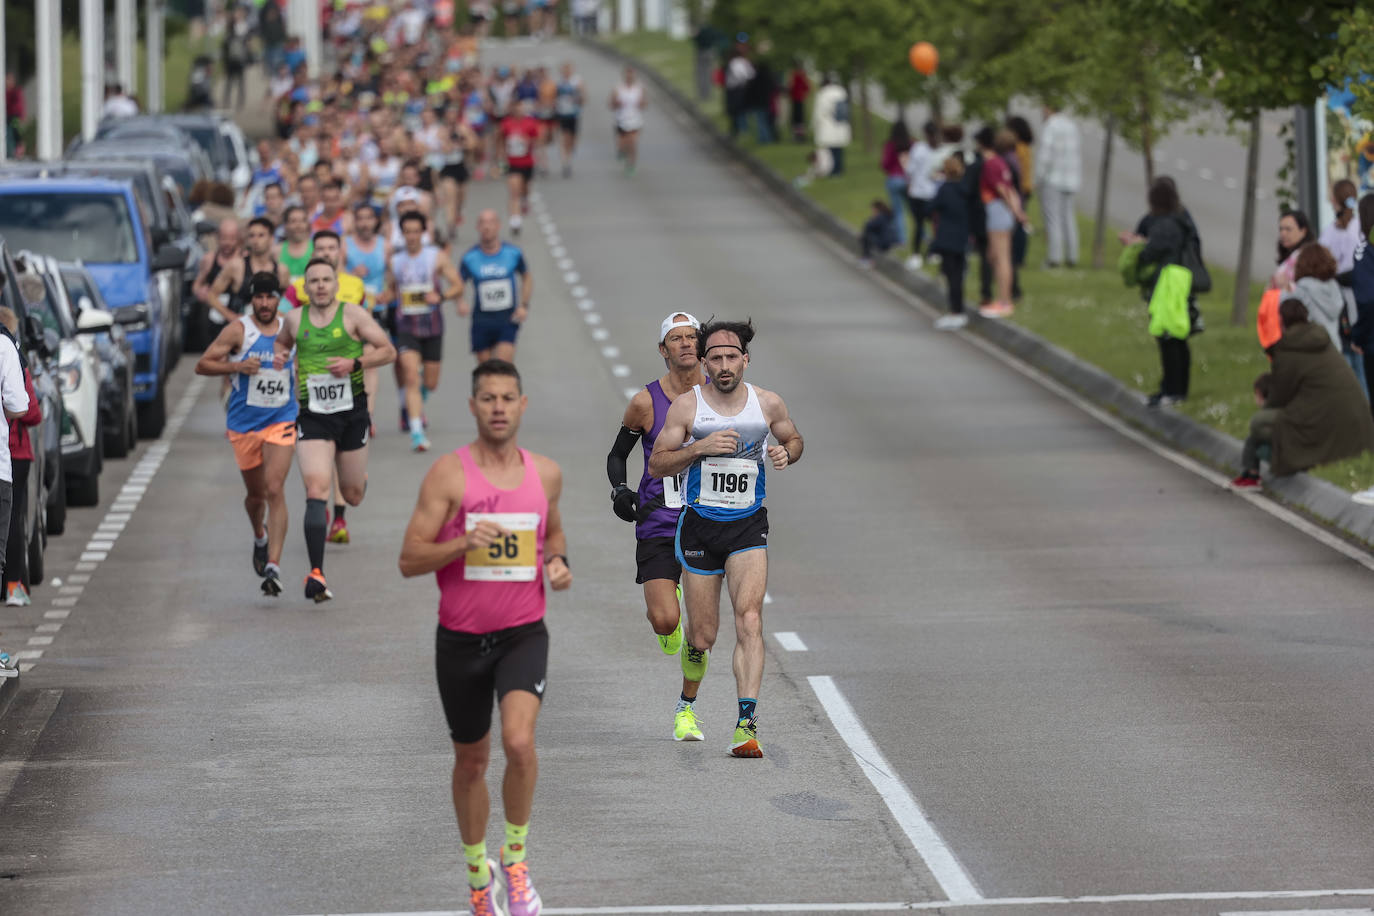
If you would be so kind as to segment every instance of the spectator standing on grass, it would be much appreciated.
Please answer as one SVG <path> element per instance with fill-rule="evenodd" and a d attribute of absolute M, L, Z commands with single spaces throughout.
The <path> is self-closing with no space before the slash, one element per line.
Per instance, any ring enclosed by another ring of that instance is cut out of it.
<path fill-rule="evenodd" d="M 1291 291 L 1293 287 L 1295 266 L 1298 252 L 1303 245 L 1316 240 L 1308 217 L 1302 210 L 1289 210 L 1280 217 L 1278 230 L 1277 261 L 1278 265 L 1269 282 L 1268 289 L 1277 289 L 1283 292 Z"/>
<path fill-rule="evenodd" d="M 1242 462 L 1242 474 L 1232 482 L 1239 489 L 1259 486 L 1258 446 L 1267 442 L 1272 445 L 1271 471 L 1276 477 L 1289 475 L 1320 465 L 1353 457 L 1374 449 L 1374 418 L 1357 382 L 1324 329 L 1308 320 L 1307 308 L 1297 299 L 1289 296 L 1280 304 L 1279 315 L 1284 335 L 1271 347 L 1272 368 L 1265 410 L 1259 411 L 1253 421 Z"/>
<path fill-rule="evenodd" d="M 832 165 L 829 173 L 832 178 L 844 174 L 844 151 L 852 141 L 852 132 L 848 92 L 844 87 L 837 84 L 828 73 L 823 79 L 821 87 L 817 93 L 813 113 L 813 139 L 817 147 L 829 150 Z"/>
<path fill-rule="evenodd" d="M 274 78 L 279 67 L 285 60 L 284 53 L 287 37 L 285 21 L 281 8 L 274 0 L 269 0 L 262 5 L 258 20 L 258 34 L 263 50 L 263 67 L 264 75 L 269 81 Z"/>
<path fill-rule="evenodd" d="M 7 326 L 0 333 L 0 405 L 7 420 L 21 419 L 29 412 L 30 398 L 24 379 L 26 367 L 13 336 Z M 9 532 L 13 501 L 13 475 L 8 436 L 0 437 L 0 538 L 5 540 L 0 545 L 0 557 L 7 556 Z M 16 662 L 5 652 L 0 650 L 0 678 L 18 676 Z M 0 284 L 6 279 L 0 275 Z"/>
<path fill-rule="evenodd" d="M 8 157 L 22 157 L 20 135 L 22 123 L 26 118 L 26 110 L 23 92 L 13 72 L 6 72 L 5 77 L 5 123 L 2 127 L 4 134 L 0 141 L 5 143 Z"/>
<path fill-rule="evenodd" d="M 232 93 L 237 88 L 238 101 L 235 109 L 242 109 L 245 102 L 245 81 L 246 71 L 251 59 L 251 51 L 249 43 L 251 28 L 246 17 L 246 10 L 240 6 L 235 6 L 228 21 L 221 46 L 221 63 L 223 68 L 225 81 L 222 104 L 224 108 L 230 108 Z"/>
<path fill-rule="evenodd" d="M 30 372 L 26 367 L 23 371 L 24 388 L 30 402 L 25 415 L 9 420 L 8 440 L 11 460 L 13 498 L 4 560 L 5 604 L 9 606 L 27 606 L 31 605 L 24 526 L 27 513 L 27 485 L 33 458 L 32 442 L 28 430 L 42 422 L 42 406 L 35 392 Z M 13 336 L 18 330 L 18 318 L 12 310 L 0 306 L 0 322 Z"/>
<path fill-rule="evenodd" d="M 992 150 L 983 145 L 988 128 L 984 128 L 977 139 L 984 159 L 980 177 L 980 195 L 985 210 L 987 245 L 987 259 L 993 271 L 998 299 L 990 304 L 980 307 L 980 315 L 987 318 L 1002 318 L 1010 316 L 1015 311 L 1012 303 L 1014 272 L 1012 241 L 1016 226 L 1025 221 L 1013 171 L 1004 154 L 1013 150 L 1015 142 L 1009 132 L 1002 132 Z"/>
<path fill-rule="evenodd" d="M 703 23 L 692 36 L 694 51 L 694 81 L 698 101 L 704 102 L 709 100 L 711 92 L 713 73 L 715 66 L 717 48 L 724 35 L 709 23 Z"/>
<path fill-rule="evenodd" d="M 102 119 L 109 118 L 115 119 L 135 116 L 139 114 L 139 107 L 136 101 L 126 95 L 121 84 L 113 83 L 106 87 L 106 96 L 101 111 Z"/>
<path fill-rule="evenodd" d="M 1081 186 L 1082 168 L 1079 130 L 1070 116 L 1047 103 L 1034 165 L 1034 182 L 1039 197 L 1046 235 L 1046 267 L 1076 266 L 1079 245 L 1074 199 Z"/>
<path fill-rule="evenodd" d="M 974 136 L 974 150 L 966 159 L 966 170 L 963 185 L 968 208 L 971 241 L 979 257 L 979 307 L 992 303 L 992 269 L 988 254 L 988 242 L 986 226 L 986 212 L 981 195 L 981 183 L 983 167 L 987 157 L 996 154 L 992 148 L 993 133 L 990 127 L 983 127 Z"/>
<path fill-rule="evenodd" d="M 1148 212 L 1139 222 L 1135 233 L 1123 233 L 1118 237 L 1123 244 L 1137 249 L 1128 282 L 1139 285 L 1144 299 L 1150 306 L 1151 334 L 1156 338 L 1161 358 L 1161 381 L 1159 390 L 1148 398 L 1146 405 L 1153 408 L 1181 403 L 1189 392 L 1191 360 L 1188 338 L 1199 325 L 1191 285 L 1181 286 L 1176 272 L 1165 272 L 1166 267 L 1182 266 L 1185 259 L 1201 263 L 1201 252 L 1196 227 L 1180 199 L 1175 182 L 1169 176 L 1161 176 L 1153 182 L 1147 194 Z M 1195 244 L 1196 248 L 1191 257 L 1187 249 Z M 1164 289 L 1158 289 L 1162 281 L 1166 284 Z"/>
<path fill-rule="evenodd" d="M 730 125 L 730 137 L 737 137 L 746 127 L 748 108 L 748 87 L 755 77 L 756 71 L 748 56 L 747 45 L 741 40 L 733 48 L 725 66 L 724 79 L 725 106 Z"/>
<path fill-rule="evenodd" d="M 996 131 L 994 143 L 997 151 L 1011 171 L 1012 183 L 1018 194 L 1023 215 L 1017 221 L 1012 233 L 1012 273 L 1011 300 L 1014 305 L 1023 297 L 1020 282 L 1020 271 L 1025 262 L 1029 243 L 1030 221 L 1026 215 L 1026 203 L 1030 198 L 1030 193 L 1025 189 L 1028 183 L 1029 141 L 1023 141 L 1020 134 L 1010 127 Z M 1030 137 L 1029 126 L 1022 118 L 1010 118 L 1024 127 L 1026 137 Z"/>
<path fill-rule="evenodd" d="M 908 151 L 912 144 L 909 132 L 904 122 L 900 118 L 892 123 L 889 135 L 882 148 L 880 156 L 880 165 L 885 177 L 885 187 L 893 213 L 897 245 L 904 244 L 906 239 L 904 216 L 908 181 L 905 169 Z"/>
<path fill-rule="evenodd" d="M 1374 233 L 1374 192 L 1363 196 L 1358 202 L 1358 217 L 1360 228 L 1360 237 L 1352 257 L 1351 284 L 1352 294 L 1356 303 L 1356 320 L 1351 333 L 1351 347 L 1353 352 L 1360 355 L 1365 373 L 1367 392 L 1374 396 L 1374 390 L 1369 387 L 1374 381 L 1374 245 L 1369 241 Z"/>
<path fill-rule="evenodd" d="M 910 146 L 905 156 L 904 171 L 907 183 L 905 191 L 907 204 L 912 216 L 912 253 L 905 265 L 909 271 L 919 270 L 923 264 L 922 252 L 925 241 L 925 225 L 930 216 L 931 207 L 937 190 L 934 174 L 936 169 L 935 148 L 939 140 L 938 128 L 932 120 L 924 124 L 921 135 Z"/>
<path fill-rule="evenodd" d="M 776 86 L 772 70 L 766 58 L 761 55 L 754 65 L 754 74 L 745 86 L 744 103 L 747 115 L 755 119 L 756 135 L 759 144 L 773 143 L 776 137 L 772 112 L 772 97 Z M 761 46 L 760 51 L 765 51 Z"/>
<path fill-rule="evenodd" d="M 931 254 L 939 257 L 941 272 L 946 280 L 949 308 L 949 313 L 935 320 L 935 329 L 945 331 L 962 329 L 968 322 L 964 304 L 964 288 L 969 240 L 971 234 L 968 198 L 963 183 L 965 168 L 962 156 L 956 154 L 946 157 L 942 166 L 942 180 L 936 192 L 931 209 L 934 226 L 934 235 L 929 249 Z"/>
<path fill-rule="evenodd" d="M 805 104 L 812 88 L 804 67 L 800 60 L 794 60 L 788 80 L 788 93 L 790 101 L 790 128 L 793 141 L 797 143 L 806 143 L 807 132 Z"/>
<path fill-rule="evenodd" d="M 874 199 L 871 204 L 871 215 L 864 225 L 860 236 L 861 258 L 858 265 L 864 269 L 872 269 L 875 255 L 884 252 L 898 244 L 896 237 L 896 215 L 900 212 L 880 199 Z"/>

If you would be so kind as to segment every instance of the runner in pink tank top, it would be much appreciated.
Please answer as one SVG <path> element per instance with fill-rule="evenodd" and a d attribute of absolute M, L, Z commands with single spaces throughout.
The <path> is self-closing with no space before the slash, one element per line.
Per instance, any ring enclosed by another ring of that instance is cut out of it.
<path fill-rule="evenodd" d="M 474 369 L 471 405 L 479 433 L 475 442 L 437 459 L 424 479 L 398 562 L 404 577 L 435 573 L 440 592 L 435 664 L 440 696 L 455 751 L 452 791 L 464 849 L 473 912 L 495 912 L 495 862 L 486 858 L 487 815 L 490 804 L 485 778 L 489 758 L 493 697 L 499 706 L 506 770 L 503 779 L 507 836 L 500 862 L 509 916 L 538 916 L 542 903 L 530 880 L 526 854 L 530 816 L 538 766 L 534 741 L 535 724 L 547 684 L 548 633 L 545 627 L 544 575 L 555 592 L 571 586 L 559 506 L 562 484 L 561 470 L 551 459 L 519 449 L 515 438 L 527 402 L 514 364 L 493 358 Z"/>

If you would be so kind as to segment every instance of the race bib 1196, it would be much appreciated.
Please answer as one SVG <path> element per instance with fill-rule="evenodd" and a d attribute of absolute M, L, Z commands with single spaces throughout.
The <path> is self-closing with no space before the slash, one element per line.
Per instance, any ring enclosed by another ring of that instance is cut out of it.
<path fill-rule="evenodd" d="M 752 459 L 736 458 L 702 458 L 700 469 L 700 487 L 698 503 L 705 506 L 735 509 L 747 508 L 753 505 L 755 500 L 755 487 L 759 471 L 759 464 Z"/>

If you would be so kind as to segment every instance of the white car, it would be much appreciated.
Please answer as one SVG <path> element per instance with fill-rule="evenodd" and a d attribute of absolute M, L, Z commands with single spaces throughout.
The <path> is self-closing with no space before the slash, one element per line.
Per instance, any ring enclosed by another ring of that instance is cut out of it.
<path fill-rule="evenodd" d="M 76 311 L 68 300 L 58 262 L 52 257 L 22 252 L 16 260 L 22 270 L 32 270 L 42 277 L 46 295 L 42 301 L 25 300 L 30 314 L 36 316 L 60 338 L 58 353 L 58 379 L 66 416 L 60 440 L 68 503 L 79 506 L 93 506 L 99 503 L 99 478 L 103 465 L 103 435 L 100 410 L 101 360 L 91 334 L 108 330 L 113 324 L 112 314 L 94 309 L 83 310 L 78 321 L 74 316 Z"/>

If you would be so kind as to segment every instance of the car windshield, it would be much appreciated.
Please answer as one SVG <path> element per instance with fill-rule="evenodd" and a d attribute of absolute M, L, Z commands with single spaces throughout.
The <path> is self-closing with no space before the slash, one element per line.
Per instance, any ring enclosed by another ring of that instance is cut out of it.
<path fill-rule="evenodd" d="M 68 291 L 68 295 L 72 302 L 79 305 L 83 296 L 92 300 L 92 306 L 96 305 L 86 282 L 85 275 L 78 271 L 64 269 L 61 273 L 63 281 Z"/>
<path fill-rule="evenodd" d="M 11 192 L 0 197 L 0 234 L 16 249 L 26 249 L 65 260 L 79 260 L 97 263 L 137 263 L 138 257 L 133 221 L 124 198 L 118 194 L 94 193 Z"/>
<path fill-rule="evenodd" d="M 192 137 L 199 146 L 217 163 L 224 158 L 218 127 L 211 125 L 204 126 L 187 126 L 183 127 Z"/>

